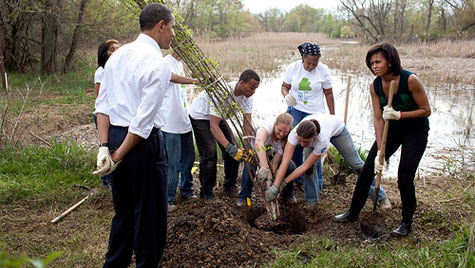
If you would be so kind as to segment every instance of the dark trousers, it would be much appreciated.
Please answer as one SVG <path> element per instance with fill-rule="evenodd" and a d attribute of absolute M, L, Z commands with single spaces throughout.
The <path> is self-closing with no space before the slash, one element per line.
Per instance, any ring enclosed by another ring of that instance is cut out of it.
<path fill-rule="evenodd" d="M 154 129 L 149 137 L 139 142 L 124 158 L 112 175 L 112 192 L 115 214 L 112 222 L 108 250 L 104 267 L 118 268 L 123 267 L 129 267 L 133 251 L 135 251 L 137 267 L 157 267 L 163 252 L 166 238 L 167 224 L 167 161 L 162 134 L 158 129 Z M 128 128 L 111 126 L 109 133 L 109 142 L 111 150 L 118 148 L 128 133 Z"/>
<path fill-rule="evenodd" d="M 401 129 L 391 128 L 391 124 L 388 133 L 385 157 L 387 160 L 401 146 L 401 155 L 398 170 L 398 186 L 400 193 L 402 204 L 402 217 L 404 223 L 412 224 L 413 215 L 417 206 L 417 202 L 415 192 L 414 179 L 417 168 L 425 150 L 427 144 L 428 132 L 428 127 L 421 127 L 417 129 Z M 353 195 L 351 206 L 351 218 L 356 218 L 359 214 L 365 203 L 367 198 L 369 189 L 374 178 L 374 162 L 377 152 L 377 145 L 375 141 L 368 155 L 361 174 L 358 179 Z"/>
<path fill-rule="evenodd" d="M 210 130 L 210 120 L 196 120 L 190 117 L 200 157 L 200 165 L 199 163 L 200 170 L 199 177 L 201 186 L 200 191 L 200 195 L 209 195 L 213 194 L 213 189 L 216 184 L 217 168 L 217 154 L 216 141 Z M 235 186 L 238 174 L 239 162 L 225 152 L 225 148 L 218 143 L 221 151 L 224 162 L 225 175 L 224 180 L 224 188 Z M 223 120 L 221 120 L 219 126 L 227 140 L 231 143 L 235 144 L 232 132 Z"/>

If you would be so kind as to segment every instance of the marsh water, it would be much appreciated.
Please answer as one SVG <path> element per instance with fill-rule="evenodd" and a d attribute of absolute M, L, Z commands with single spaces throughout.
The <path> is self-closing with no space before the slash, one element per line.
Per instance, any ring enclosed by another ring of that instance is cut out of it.
<path fill-rule="evenodd" d="M 461 84 L 457 85 L 449 84 L 435 87 L 425 87 L 431 107 L 430 126 L 428 145 L 419 167 L 419 175 L 427 175 L 437 172 L 446 172 L 453 173 L 462 168 L 473 172 L 475 168 L 475 150 L 473 146 L 475 138 L 472 128 L 474 113 L 474 101 L 475 89 L 474 85 Z M 375 138 L 374 133 L 372 108 L 370 100 L 369 85 L 375 77 L 372 76 L 352 75 L 351 79 L 347 123 L 348 129 L 352 135 L 356 147 L 368 151 L 373 143 Z M 253 119 L 256 125 L 263 121 L 273 120 L 278 114 L 286 111 L 287 107 L 280 92 L 284 70 L 270 78 L 263 78 L 254 96 Z M 332 79 L 336 110 L 336 114 L 343 119 L 344 115 L 347 81 L 347 75 L 337 70 L 331 70 Z M 400 148 L 390 159 L 388 168 L 384 171 L 384 177 L 396 177 L 400 152 Z"/>

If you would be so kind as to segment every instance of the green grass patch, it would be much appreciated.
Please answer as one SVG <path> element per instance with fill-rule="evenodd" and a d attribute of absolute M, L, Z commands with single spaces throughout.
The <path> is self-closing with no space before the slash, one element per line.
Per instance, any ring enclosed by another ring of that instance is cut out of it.
<path fill-rule="evenodd" d="M 60 142 L 53 138 L 51 147 L 47 148 L 31 146 L 23 147 L 8 147 L 0 148 L 0 154 L 2 155 L 0 167 L 0 203 L 5 204 L 20 199 L 38 194 L 44 194 L 53 193 L 61 187 L 75 184 L 91 186 L 99 182 L 98 177 L 91 174 L 94 167 L 94 154 L 77 145 L 73 141 L 65 142 Z"/>
<path fill-rule="evenodd" d="M 427 241 L 422 241 L 416 238 L 408 238 L 404 240 L 398 240 L 388 243 L 378 243 L 364 242 L 358 247 L 349 246 L 340 242 L 336 242 L 329 238 L 321 238 L 314 237 L 307 240 L 295 249 L 279 251 L 275 251 L 275 260 L 271 263 L 262 267 L 284 268 L 291 267 L 307 268 L 314 267 L 422 267 L 475 267 L 474 236 L 474 225 L 462 225 L 457 226 L 454 238 L 446 241 L 439 241 L 435 240 Z"/>

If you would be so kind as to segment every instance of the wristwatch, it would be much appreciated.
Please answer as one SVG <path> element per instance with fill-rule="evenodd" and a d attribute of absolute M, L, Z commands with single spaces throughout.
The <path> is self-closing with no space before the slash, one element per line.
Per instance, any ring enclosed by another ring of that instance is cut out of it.
<path fill-rule="evenodd" d="M 100 143 L 100 146 L 98 147 L 109 147 L 109 143 Z"/>

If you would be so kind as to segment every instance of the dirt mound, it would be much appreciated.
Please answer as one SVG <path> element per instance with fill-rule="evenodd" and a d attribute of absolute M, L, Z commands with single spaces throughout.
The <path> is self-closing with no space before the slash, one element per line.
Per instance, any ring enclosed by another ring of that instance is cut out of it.
<path fill-rule="evenodd" d="M 270 231 L 260 230 L 251 226 L 248 221 L 252 221 L 257 214 L 269 217 L 262 208 L 252 208 L 240 209 L 231 205 L 225 200 L 219 200 L 207 202 L 200 201 L 188 204 L 177 211 L 169 214 L 167 245 L 161 263 L 161 267 L 246 267 L 261 263 L 268 260 L 272 257 L 272 248 L 285 248 L 296 238 L 293 236 L 283 236 Z"/>

